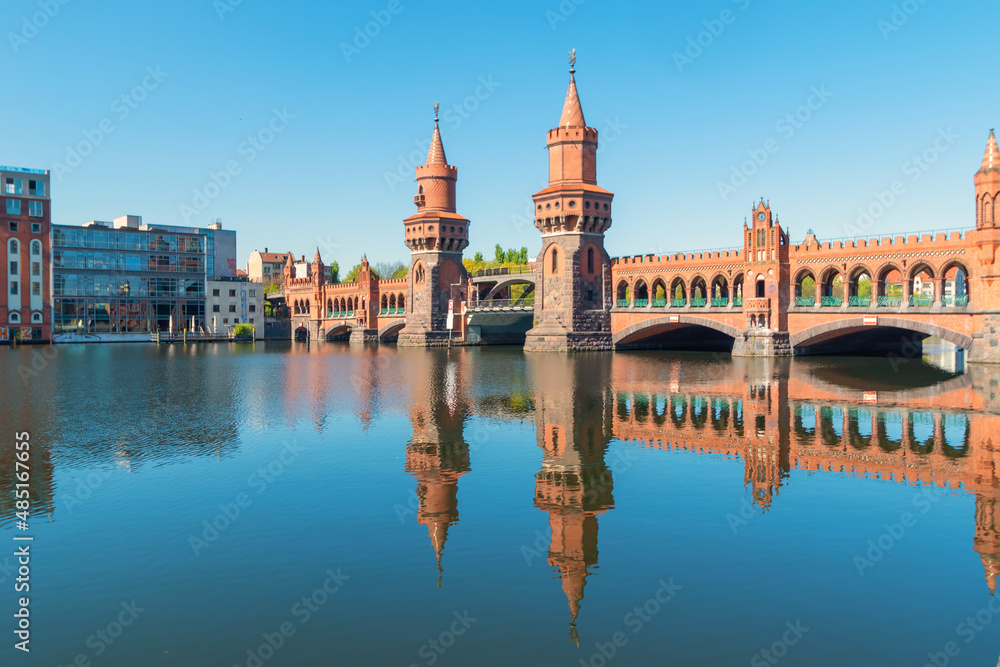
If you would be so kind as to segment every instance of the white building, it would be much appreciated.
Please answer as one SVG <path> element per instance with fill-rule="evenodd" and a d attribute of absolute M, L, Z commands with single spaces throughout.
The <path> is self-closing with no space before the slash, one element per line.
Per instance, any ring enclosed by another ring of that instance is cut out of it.
<path fill-rule="evenodd" d="M 220 334 L 226 333 L 239 324 L 249 324 L 254 326 L 256 340 L 264 340 L 264 305 L 263 283 L 244 280 L 219 280 L 206 282 L 206 320 L 210 329 Z"/>

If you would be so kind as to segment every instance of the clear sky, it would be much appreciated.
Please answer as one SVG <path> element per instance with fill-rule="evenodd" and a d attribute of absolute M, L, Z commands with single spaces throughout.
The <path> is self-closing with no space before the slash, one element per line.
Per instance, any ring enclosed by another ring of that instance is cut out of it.
<path fill-rule="evenodd" d="M 290 250 L 310 257 L 320 244 L 325 260 L 351 266 L 366 252 L 372 261 L 406 260 L 402 219 L 414 212 L 413 165 L 423 161 L 433 126 L 433 102 L 440 101 L 447 156 L 459 169 L 459 212 L 472 220 L 470 249 L 490 255 L 495 244 L 540 250 L 539 234 L 524 218 L 532 194 L 548 184 L 544 133 L 558 123 L 568 79 L 567 51 L 577 48 L 577 81 L 588 124 L 600 130 L 599 183 L 617 194 L 606 247 L 613 256 L 736 246 L 753 201 L 765 196 L 796 243 L 811 227 L 820 238 L 974 226 L 974 177 L 991 127 L 1000 123 L 1000 89 L 994 77 L 998 4 L 984 0 L 842 0 L 833 4 L 782 0 L 715 0 L 694 3 L 591 0 L 476 2 L 409 0 L 336 1 L 190 0 L 139 3 L 132 0 L 7 0 L 3 11 L 4 133 L 0 164 L 52 169 L 53 220 L 68 225 L 138 213 L 149 223 L 206 225 L 215 217 L 238 232 L 241 264 L 253 249 Z M 876 214 L 859 225 L 859 208 Z"/>

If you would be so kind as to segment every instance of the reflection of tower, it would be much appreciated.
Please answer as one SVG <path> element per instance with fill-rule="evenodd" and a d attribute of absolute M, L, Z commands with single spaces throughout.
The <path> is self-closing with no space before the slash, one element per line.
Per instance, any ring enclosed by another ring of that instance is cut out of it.
<path fill-rule="evenodd" d="M 443 353 L 428 352 L 414 359 L 416 367 L 409 369 L 415 385 L 411 397 L 410 419 L 413 427 L 413 436 L 406 449 L 406 471 L 417 478 L 416 494 L 418 499 L 417 522 L 428 527 L 429 536 L 436 555 L 440 587 L 442 570 L 441 561 L 449 527 L 458 522 L 458 479 L 470 469 L 469 447 L 464 438 L 464 425 L 468 410 L 461 388 L 458 362 L 450 359 Z"/>
<path fill-rule="evenodd" d="M 985 570 L 986 579 L 991 595 L 995 592 L 997 585 L 997 577 L 1000 572 L 1000 523 L 1000 513 L 997 506 L 997 499 L 984 497 L 976 495 L 976 501 L 975 520 L 976 524 L 974 544 L 975 551 L 980 554 Z"/>
<path fill-rule="evenodd" d="M 774 496 L 778 495 L 783 479 L 787 479 L 790 473 L 790 409 L 788 405 L 788 372 L 774 373 L 771 359 L 762 359 L 747 368 L 750 374 L 746 378 L 746 393 L 744 397 L 744 415 L 747 439 L 746 445 L 744 486 L 750 486 L 754 504 L 766 511 L 772 504 Z"/>
<path fill-rule="evenodd" d="M 610 438 L 612 411 L 609 395 L 603 393 L 610 381 L 610 358 L 604 355 L 590 355 L 552 358 L 528 357 L 535 388 L 536 420 L 536 436 L 543 453 L 542 469 L 536 476 L 535 506 L 548 513 L 552 532 L 548 564 L 558 569 L 570 611 L 570 637 L 578 643 L 575 621 L 578 615 L 589 570 L 598 560 L 598 515 L 613 507 L 613 480 L 604 458 Z"/>

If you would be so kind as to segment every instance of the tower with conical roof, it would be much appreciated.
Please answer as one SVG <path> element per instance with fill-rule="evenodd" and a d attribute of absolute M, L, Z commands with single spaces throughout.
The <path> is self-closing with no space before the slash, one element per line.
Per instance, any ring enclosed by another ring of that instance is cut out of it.
<path fill-rule="evenodd" d="M 597 185 L 598 131 L 586 125 L 575 79 L 575 49 L 570 56 L 570 81 L 559 126 L 548 132 L 549 186 L 533 195 L 536 228 L 542 233 L 542 249 L 537 259 L 535 273 L 535 327 L 528 332 L 525 350 L 535 351 L 597 350 L 612 348 L 610 312 L 612 295 L 610 258 L 604 248 L 604 234 L 610 228 L 613 193 Z"/>
<path fill-rule="evenodd" d="M 976 222 L 977 229 L 996 228 L 1000 225 L 1000 208 L 998 200 L 1000 196 L 1000 151 L 993 129 L 991 129 L 980 170 L 975 174 L 976 202 L 977 207 Z"/>
<path fill-rule="evenodd" d="M 404 220 L 406 245 L 411 251 L 411 264 L 408 276 L 408 291 L 406 323 L 398 338 L 398 346 L 426 346 L 446 344 L 448 339 L 447 318 L 449 301 L 465 282 L 467 274 L 463 264 L 463 251 L 469 244 L 469 220 L 456 213 L 457 168 L 448 164 L 440 134 L 437 103 L 435 105 L 435 126 L 426 163 L 416 168 L 418 192 L 414 199 L 418 212 Z M 460 312 L 456 303 L 455 312 Z"/>

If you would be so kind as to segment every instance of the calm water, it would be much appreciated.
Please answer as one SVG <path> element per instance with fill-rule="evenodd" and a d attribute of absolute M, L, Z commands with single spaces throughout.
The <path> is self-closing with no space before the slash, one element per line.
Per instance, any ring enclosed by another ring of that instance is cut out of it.
<path fill-rule="evenodd" d="M 915 361 L 866 359 L 740 360 L 718 355 L 643 353 L 526 356 L 516 349 L 420 350 L 270 344 L 253 346 L 93 346 L 0 350 L 0 434 L 0 604 L 5 620 L 0 664 L 137 666 L 384 665 L 995 665 L 1000 648 L 1000 599 L 991 596 L 1000 567 L 1000 404 L 997 369 L 976 368 L 957 377 Z M 31 654 L 14 650 L 14 535 L 31 535 Z M 32 446 L 30 531 L 16 529 L 14 432 L 30 431 Z"/>

